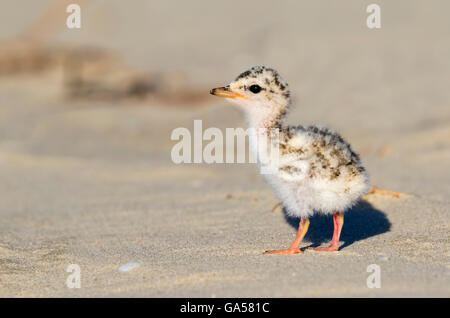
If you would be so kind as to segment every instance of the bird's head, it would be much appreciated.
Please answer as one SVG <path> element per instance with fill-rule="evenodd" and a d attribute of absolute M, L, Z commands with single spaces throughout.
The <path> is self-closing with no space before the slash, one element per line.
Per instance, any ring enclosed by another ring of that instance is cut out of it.
<path fill-rule="evenodd" d="M 225 98 L 233 103 L 238 105 L 245 112 L 250 123 L 255 126 L 271 126 L 278 123 L 287 112 L 290 102 L 290 93 L 287 84 L 275 70 L 264 66 L 255 66 L 239 75 L 236 79 L 227 86 L 215 88 L 210 91 L 211 94 L 217 96 Z"/>

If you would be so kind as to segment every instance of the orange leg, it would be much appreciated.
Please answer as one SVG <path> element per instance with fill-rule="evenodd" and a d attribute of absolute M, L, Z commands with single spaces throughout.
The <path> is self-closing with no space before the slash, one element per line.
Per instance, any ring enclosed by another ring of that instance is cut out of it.
<path fill-rule="evenodd" d="M 338 251 L 339 247 L 339 240 L 342 228 L 344 222 L 344 218 L 343 213 L 337 212 L 336 212 L 333 217 L 334 225 L 334 231 L 332 241 L 329 247 L 319 247 L 314 249 L 314 250 L 319 251 Z"/>
<path fill-rule="evenodd" d="M 287 255 L 294 254 L 298 254 L 302 253 L 299 247 L 301 243 L 303 238 L 308 230 L 309 224 L 309 219 L 301 218 L 299 225 L 297 236 L 291 245 L 288 249 L 276 250 L 266 251 L 265 254 Z"/>

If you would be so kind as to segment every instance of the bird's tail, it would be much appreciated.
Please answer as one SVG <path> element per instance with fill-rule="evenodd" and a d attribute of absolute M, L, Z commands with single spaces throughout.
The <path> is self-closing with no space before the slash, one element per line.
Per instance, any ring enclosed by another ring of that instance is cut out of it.
<path fill-rule="evenodd" d="M 391 196 L 398 198 L 399 198 L 405 195 L 404 194 L 399 192 L 396 192 L 388 190 L 381 189 L 375 186 L 372 186 L 372 187 L 367 194 L 367 195 L 374 194 L 388 195 Z"/>

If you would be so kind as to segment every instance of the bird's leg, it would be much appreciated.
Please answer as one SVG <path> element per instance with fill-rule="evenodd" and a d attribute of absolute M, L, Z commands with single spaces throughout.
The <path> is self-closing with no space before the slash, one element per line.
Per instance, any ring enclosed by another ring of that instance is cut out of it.
<path fill-rule="evenodd" d="M 372 187 L 367 194 L 375 194 L 388 195 L 399 198 L 402 194 L 401 193 L 388 190 L 381 189 L 375 186 L 372 186 Z"/>
<path fill-rule="evenodd" d="M 334 225 L 334 229 L 332 241 L 329 247 L 319 247 L 314 249 L 314 250 L 319 251 L 338 251 L 339 247 L 339 240 L 342 228 L 344 222 L 344 218 L 343 213 L 339 212 L 335 212 L 333 216 Z"/>
<path fill-rule="evenodd" d="M 309 219 L 305 218 L 301 218 L 299 225 L 298 231 L 295 239 L 291 245 L 288 249 L 276 250 L 266 251 L 265 254 L 287 255 L 292 254 L 297 254 L 302 253 L 299 247 L 308 229 L 309 225 Z"/>

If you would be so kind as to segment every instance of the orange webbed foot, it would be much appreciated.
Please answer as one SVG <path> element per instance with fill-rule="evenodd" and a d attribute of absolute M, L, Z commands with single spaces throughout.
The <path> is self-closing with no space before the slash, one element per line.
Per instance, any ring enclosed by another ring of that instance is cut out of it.
<path fill-rule="evenodd" d="M 287 255 L 300 254 L 303 252 L 299 249 L 282 249 L 280 250 L 270 250 L 265 252 L 264 254 L 275 255 Z"/>
<path fill-rule="evenodd" d="M 327 247 L 319 247 L 312 249 L 315 251 L 323 251 L 328 252 L 337 251 L 339 250 L 339 246 L 333 246 L 331 245 Z"/>

